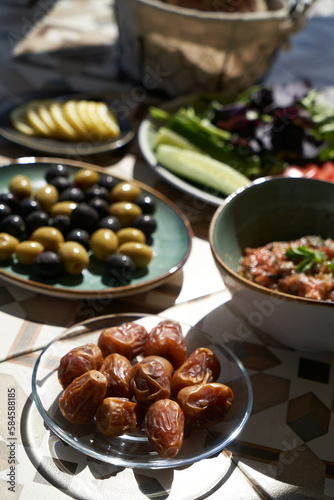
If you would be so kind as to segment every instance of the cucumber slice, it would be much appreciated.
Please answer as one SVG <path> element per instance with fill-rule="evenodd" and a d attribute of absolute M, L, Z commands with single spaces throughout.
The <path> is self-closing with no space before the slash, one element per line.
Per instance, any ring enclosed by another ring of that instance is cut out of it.
<path fill-rule="evenodd" d="M 174 173 L 182 177 L 200 184 L 214 189 L 226 195 L 229 195 L 239 188 L 247 184 L 251 181 L 238 171 L 227 165 L 195 151 L 185 150 L 178 147 L 162 144 L 157 147 L 156 156 L 158 163 Z"/>
<path fill-rule="evenodd" d="M 185 149 L 196 151 L 201 151 L 197 147 L 188 140 L 181 135 L 171 130 L 166 127 L 160 127 L 156 134 L 154 148 L 156 148 L 162 144 L 174 146 Z"/>

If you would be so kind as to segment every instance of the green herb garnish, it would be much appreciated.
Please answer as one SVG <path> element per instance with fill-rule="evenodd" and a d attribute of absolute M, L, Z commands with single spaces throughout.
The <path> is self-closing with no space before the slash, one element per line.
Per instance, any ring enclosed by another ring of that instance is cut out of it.
<path fill-rule="evenodd" d="M 298 262 L 295 269 L 298 272 L 305 272 L 310 269 L 311 269 L 314 264 L 321 264 L 326 256 L 326 253 L 322 251 L 313 251 L 305 246 L 300 246 L 296 248 L 291 247 L 286 251 L 285 255 L 288 259 L 294 262 Z"/>

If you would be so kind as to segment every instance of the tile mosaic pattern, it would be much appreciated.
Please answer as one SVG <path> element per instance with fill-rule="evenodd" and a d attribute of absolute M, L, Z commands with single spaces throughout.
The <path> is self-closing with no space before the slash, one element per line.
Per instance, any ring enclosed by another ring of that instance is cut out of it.
<path fill-rule="evenodd" d="M 252 413 L 245 427 L 237 439 L 228 446 L 234 461 L 239 464 L 248 464 L 247 476 L 255 482 L 259 480 L 261 484 L 268 479 L 282 481 L 291 487 L 310 488 L 329 496 L 334 495 L 334 482 L 333 477 L 334 457 L 332 444 L 334 440 L 334 414 L 333 410 L 334 384 L 334 359 L 332 353 L 315 354 L 296 351 L 274 342 L 264 333 L 255 329 L 249 330 L 233 309 L 233 303 L 225 296 L 225 303 L 206 313 L 197 323 L 200 328 L 214 335 L 217 340 L 226 339 L 230 348 L 235 352 L 246 368 L 252 384 L 254 399 Z M 179 318 L 180 311 L 175 307 L 168 311 L 170 317 Z M 196 304 L 191 305 L 186 312 L 189 317 L 196 314 Z M 306 472 L 305 467 L 309 467 L 312 472 Z"/>
<path fill-rule="evenodd" d="M 330 409 L 320 401 L 314 393 L 308 393 L 291 400 L 288 405 L 287 423 L 304 442 L 307 442 L 327 434 L 329 430 L 330 413 Z"/>
<path fill-rule="evenodd" d="M 283 356 L 285 351 L 253 343 L 251 350 L 248 343 L 237 348 L 238 356 L 243 351 L 241 358 L 249 372 L 254 394 L 254 404 L 249 423 L 236 441 L 228 447 L 236 459 L 251 460 L 256 469 L 286 483 L 303 487 L 315 487 L 325 493 L 334 491 L 333 473 L 334 457 L 331 452 L 331 460 L 327 460 L 329 450 L 334 439 L 332 399 L 333 395 L 333 383 L 334 359 L 329 354 L 324 362 L 322 355 L 312 355 L 288 350 L 289 357 Z M 263 368 L 263 352 L 267 352 L 268 366 Z M 272 359 L 278 360 L 275 364 L 269 365 Z M 302 465 L 308 463 L 309 471 Z M 297 387 L 298 395 L 293 396 Z M 295 375 L 290 376 L 291 368 Z"/>
<path fill-rule="evenodd" d="M 254 392 L 253 412 L 245 428 L 237 439 L 229 445 L 224 455 L 232 460 L 233 467 L 248 464 L 252 465 L 247 470 L 247 480 L 253 484 L 256 499 L 257 473 L 262 477 L 261 481 L 278 481 L 291 488 L 296 488 L 296 494 L 300 491 L 308 491 L 311 498 L 323 498 L 333 492 L 334 482 L 334 463 L 331 443 L 334 437 L 333 414 L 333 380 L 334 360 L 328 355 L 314 355 L 296 352 L 290 349 L 269 346 L 261 342 L 255 331 L 252 337 L 245 342 L 234 343 L 233 348 L 247 368 Z M 30 381 L 31 373 L 39 351 L 16 357 L 0 364 L 2 391 L 14 385 L 20 395 L 19 400 L 26 406 L 22 410 L 22 420 L 27 426 L 21 433 L 24 447 L 30 446 L 32 455 L 29 459 L 34 465 L 31 483 L 42 492 L 51 482 L 57 492 L 56 499 L 75 491 L 77 495 L 85 483 L 89 485 L 90 499 L 99 498 L 109 483 L 116 491 L 127 477 L 130 487 L 121 499 L 130 500 L 135 490 L 138 499 L 143 495 L 150 497 L 154 494 L 170 494 L 168 489 L 175 481 L 159 472 L 151 476 L 146 472 L 124 470 L 99 463 L 80 454 L 51 434 L 43 424 L 32 401 L 26 399 L 30 392 Z M 193 318 L 196 323 L 194 311 L 205 311 L 205 307 L 213 309 L 215 302 L 208 297 L 176 306 L 165 313 L 175 320 L 180 313 L 184 320 Z M 303 377 L 304 373 L 297 373 L 302 359 L 302 365 L 307 360 L 309 368 L 317 367 L 319 362 L 328 366 L 328 383 L 318 382 L 316 370 L 312 381 Z M 219 455 L 208 464 L 211 468 L 210 476 L 226 463 L 225 458 Z M 5 450 L 1 441 L 5 441 L 6 432 L 0 426 L 0 463 Z M 180 493 L 174 493 L 176 500 L 187 500 Z M 209 313 L 204 319 L 203 329 L 207 329 Z M 26 452 L 24 448 L 20 448 L 20 461 Z M 229 483 L 226 471 L 221 481 Z M 216 327 L 214 333 L 221 334 L 220 329 Z M 0 481 L 4 478 L 0 467 Z M 233 328 L 232 320 L 226 327 Z M 318 496 L 310 495 L 313 489 Z M 25 480 L 24 488 L 33 488 L 27 485 Z M 218 456 L 222 462 L 218 466 Z M 269 499 L 271 490 L 268 486 Z"/>

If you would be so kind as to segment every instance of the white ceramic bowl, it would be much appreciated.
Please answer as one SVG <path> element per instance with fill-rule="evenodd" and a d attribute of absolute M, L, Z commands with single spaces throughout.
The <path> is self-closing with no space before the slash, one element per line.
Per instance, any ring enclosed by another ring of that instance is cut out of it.
<path fill-rule="evenodd" d="M 216 264 L 222 275 L 226 286 L 230 292 L 235 306 L 251 331 L 257 328 L 268 334 L 277 341 L 287 346 L 301 350 L 317 352 L 334 351 L 334 303 L 297 297 L 280 292 L 272 291 L 247 280 L 237 273 L 238 264 L 246 246 L 255 247 L 274 241 L 292 240 L 305 235 L 317 235 L 334 238 L 334 184 L 314 179 L 288 178 L 272 178 L 260 179 L 241 189 L 226 199 L 225 203 L 217 209 L 211 222 L 209 235 L 211 248 Z"/>

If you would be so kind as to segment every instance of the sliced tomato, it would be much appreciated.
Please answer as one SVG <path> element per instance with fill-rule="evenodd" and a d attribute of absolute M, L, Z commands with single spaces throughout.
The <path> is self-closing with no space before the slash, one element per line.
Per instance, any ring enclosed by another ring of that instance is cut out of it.
<path fill-rule="evenodd" d="M 316 165 L 311 163 L 311 164 L 306 165 L 303 169 L 304 173 L 304 177 L 311 178 L 317 178 L 319 174 L 321 169 Z"/>
<path fill-rule="evenodd" d="M 324 163 L 320 168 L 316 178 L 323 180 L 334 181 L 334 163 L 330 161 L 328 161 Z"/>
<path fill-rule="evenodd" d="M 304 167 L 294 166 L 296 165 L 289 165 L 284 172 L 284 176 L 291 177 L 299 177 L 316 178 L 319 173 L 320 170 L 318 166 L 314 164 L 309 164 Z"/>
<path fill-rule="evenodd" d="M 317 164 L 310 163 L 303 167 L 294 165 L 287 167 L 283 175 L 287 177 L 299 177 L 313 178 L 321 180 L 325 180 L 330 182 L 334 182 L 334 162 L 330 161 L 326 161 L 320 168 Z"/>

